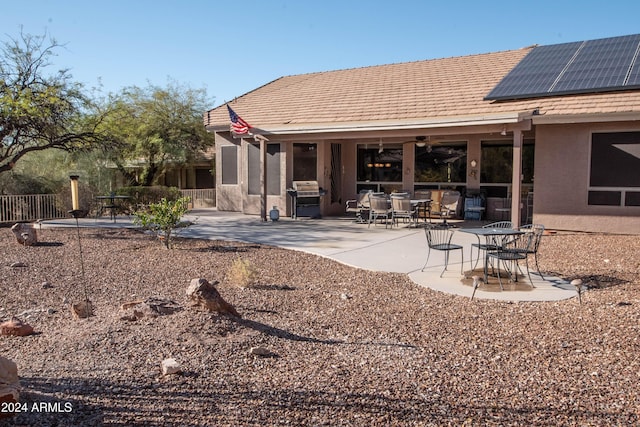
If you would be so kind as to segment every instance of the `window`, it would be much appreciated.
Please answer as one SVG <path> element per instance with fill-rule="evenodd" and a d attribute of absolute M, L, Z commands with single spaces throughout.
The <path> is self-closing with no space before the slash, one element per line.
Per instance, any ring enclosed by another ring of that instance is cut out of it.
<path fill-rule="evenodd" d="M 359 145 L 357 151 L 357 191 L 367 189 L 375 191 L 380 191 L 388 193 L 402 188 L 402 170 L 403 150 L 401 146 L 397 145 L 370 145 Z"/>
<path fill-rule="evenodd" d="M 266 149 L 267 153 L 266 160 L 266 186 L 268 195 L 280 195 L 280 144 L 267 144 Z M 257 144 L 248 144 L 248 194 L 253 195 L 257 195 L 261 194 L 260 181 L 261 168 L 260 167 L 260 146 Z"/>
<path fill-rule="evenodd" d="M 308 143 L 295 143 L 293 146 L 293 181 L 317 181 L 317 148 L 316 144 Z"/>
<path fill-rule="evenodd" d="M 427 145 L 424 147 L 415 147 L 415 183 L 466 183 L 466 165 L 467 147 L 466 142 L 452 142 L 444 144 Z"/>
<path fill-rule="evenodd" d="M 237 146 L 233 145 L 234 146 L 223 146 L 221 149 L 222 177 L 222 185 L 227 184 L 232 185 L 238 184 L 237 152 Z"/>
<path fill-rule="evenodd" d="M 513 142 L 501 140 L 499 141 L 483 141 L 481 148 L 481 182 L 482 186 L 490 197 L 507 197 L 508 191 L 512 183 L 513 176 Z M 522 149 L 522 170 L 523 178 L 522 182 L 524 188 L 532 187 L 533 183 L 535 145 L 533 140 L 525 140 Z"/>
<path fill-rule="evenodd" d="M 640 206 L 640 173 L 640 132 L 608 132 L 606 133 L 593 133 L 592 138 L 590 172 L 590 185 L 588 199 L 588 205 L 627 206 Z"/>

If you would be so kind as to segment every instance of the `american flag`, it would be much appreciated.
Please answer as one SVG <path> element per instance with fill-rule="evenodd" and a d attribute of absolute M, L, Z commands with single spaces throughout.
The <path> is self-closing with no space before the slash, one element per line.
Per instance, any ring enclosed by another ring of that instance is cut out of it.
<path fill-rule="evenodd" d="M 245 134 L 249 133 L 250 125 L 233 111 L 229 105 L 227 104 L 229 114 L 231 123 L 231 131 L 237 134 Z"/>

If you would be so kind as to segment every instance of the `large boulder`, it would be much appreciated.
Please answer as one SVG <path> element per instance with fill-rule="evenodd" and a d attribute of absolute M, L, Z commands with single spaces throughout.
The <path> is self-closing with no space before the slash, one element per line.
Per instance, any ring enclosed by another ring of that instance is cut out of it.
<path fill-rule="evenodd" d="M 196 279 L 192 279 L 189 286 L 186 291 L 186 294 L 195 305 L 205 308 L 210 311 L 215 311 L 224 314 L 228 314 L 237 317 L 241 317 L 234 307 L 225 301 L 214 286 L 219 283 L 217 281 L 213 284 L 209 283 L 205 278 L 198 278 Z"/>
<path fill-rule="evenodd" d="M 37 234 L 35 229 L 31 224 L 25 223 L 17 223 L 10 227 L 15 236 L 18 243 L 22 245 L 28 246 L 32 246 L 37 244 Z"/>
<path fill-rule="evenodd" d="M 20 386 L 17 369 L 17 365 L 12 361 L 0 355 L 0 406 L 4 403 L 17 403 L 19 399 L 19 390 Z M 0 411 L 0 418 L 7 418 L 12 416 L 15 414 L 2 411 Z"/>

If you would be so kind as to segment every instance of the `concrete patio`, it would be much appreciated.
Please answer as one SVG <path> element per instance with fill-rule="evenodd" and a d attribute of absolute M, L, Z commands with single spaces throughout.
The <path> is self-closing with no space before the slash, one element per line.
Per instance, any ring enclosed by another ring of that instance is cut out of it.
<path fill-rule="evenodd" d="M 450 294 L 471 297 L 473 290 L 470 277 L 464 278 L 460 271 L 460 256 L 458 251 L 451 254 L 448 270 L 440 277 L 444 264 L 444 252 L 433 251 L 426 270 L 421 271 L 425 261 L 427 250 L 424 230 L 420 228 L 407 228 L 402 224 L 397 228 L 390 229 L 380 225 L 357 224 L 350 218 L 297 219 L 283 218 L 276 222 L 264 222 L 257 216 L 228 212 L 219 212 L 215 209 L 197 209 L 190 212 L 185 218 L 195 223 L 189 227 L 178 231 L 180 237 L 249 242 L 276 246 L 293 250 L 298 250 L 330 258 L 345 264 L 374 271 L 404 273 L 419 285 Z M 528 281 L 505 285 L 502 292 L 495 278 L 489 284 L 478 287 L 474 298 L 508 301 L 555 301 L 576 297 L 576 291 L 568 282 L 548 276 L 545 281 L 537 275 L 531 274 L 535 288 L 530 287 Z M 119 216 L 114 224 L 108 217 L 97 218 L 80 218 L 77 223 L 82 227 L 134 227 L 131 218 Z M 464 269 L 467 276 L 471 276 L 469 258 L 470 245 L 478 240 L 473 234 L 455 232 L 452 242 L 464 246 Z M 43 227 L 67 227 L 77 225 L 74 219 L 44 221 Z M 464 223 L 456 222 L 458 226 L 481 226 L 479 222 Z"/>

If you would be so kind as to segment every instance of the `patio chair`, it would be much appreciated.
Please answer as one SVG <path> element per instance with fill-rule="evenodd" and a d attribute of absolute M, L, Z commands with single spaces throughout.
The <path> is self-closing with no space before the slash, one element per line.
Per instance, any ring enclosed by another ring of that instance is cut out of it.
<path fill-rule="evenodd" d="M 392 225 L 398 225 L 398 219 L 402 218 L 406 221 L 408 221 L 410 226 L 415 223 L 416 216 L 416 212 L 411 203 L 410 195 L 407 193 L 393 193 L 390 197 L 391 202 L 392 218 Z"/>
<path fill-rule="evenodd" d="M 464 261 L 463 248 L 461 245 L 453 244 L 451 242 L 454 230 L 445 224 L 439 224 L 437 225 L 431 225 L 425 228 L 425 233 L 427 241 L 428 252 L 426 261 L 421 271 L 424 271 L 428 263 L 430 255 L 432 250 L 443 251 L 445 252 L 445 263 L 444 268 L 439 277 L 441 277 L 447 269 L 449 260 L 449 252 L 456 250 L 461 250 L 461 274 L 463 274 L 463 267 Z"/>
<path fill-rule="evenodd" d="M 483 214 L 485 210 L 483 197 L 478 196 L 465 198 L 464 207 L 464 220 L 481 220 Z"/>
<path fill-rule="evenodd" d="M 369 195 L 373 190 L 361 190 L 358 195 L 358 198 L 349 200 L 346 201 L 345 212 L 350 213 L 355 213 L 356 217 L 356 222 L 362 224 L 366 223 L 365 215 L 368 214 L 369 208 Z"/>
<path fill-rule="evenodd" d="M 368 227 L 370 227 L 371 223 L 375 223 L 378 219 L 384 217 L 385 221 L 385 229 L 388 226 L 392 211 L 389 206 L 389 202 L 387 198 L 384 194 L 378 193 L 369 193 L 369 216 Z"/>
<path fill-rule="evenodd" d="M 497 207 L 495 208 L 495 212 L 500 214 L 500 220 L 504 220 L 504 215 L 505 213 L 509 214 L 511 211 L 511 195 L 509 194 L 507 198 L 502 199 L 502 203 L 501 207 Z"/>
<path fill-rule="evenodd" d="M 481 251 L 494 251 L 499 249 L 496 244 L 496 240 L 485 240 L 485 242 L 483 243 L 479 241 L 478 243 L 474 243 L 471 245 L 470 256 L 470 262 L 473 262 L 473 251 L 476 247 L 478 252 L 476 259 L 475 264 L 471 266 L 472 272 L 476 268 L 479 261 Z M 513 228 L 513 223 L 510 221 L 499 221 L 497 222 L 491 223 L 483 226 L 482 228 L 501 228 L 506 229 Z"/>
<path fill-rule="evenodd" d="M 456 191 L 445 191 L 442 195 L 438 211 L 433 211 L 430 213 L 440 216 L 443 220 L 445 224 L 447 219 L 451 217 L 456 214 L 460 197 L 460 192 Z"/>
<path fill-rule="evenodd" d="M 526 252 L 529 255 L 533 255 L 535 263 L 536 269 L 537 274 L 544 280 L 545 280 L 543 275 L 540 270 L 538 263 L 538 251 L 542 236 L 543 236 L 545 228 L 543 224 L 529 224 L 520 227 L 520 230 L 529 233 L 533 234 L 533 240 L 531 245 Z M 525 261 L 527 269 L 529 269 L 528 256 Z"/>
<path fill-rule="evenodd" d="M 494 251 L 486 251 L 486 256 L 484 272 L 486 281 L 488 274 L 488 262 L 495 259 L 498 270 L 497 274 L 501 290 L 503 289 L 500 271 L 501 262 L 509 276 L 509 281 L 517 281 L 518 271 L 522 272 L 519 267 L 519 261 L 524 260 L 526 261 L 533 242 L 534 234 L 526 232 L 515 236 L 507 236 L 495 239 L 495 244 L 498 249 Z M 532 289 L 534 286 L 528 268 L 527 273 Z"/>

